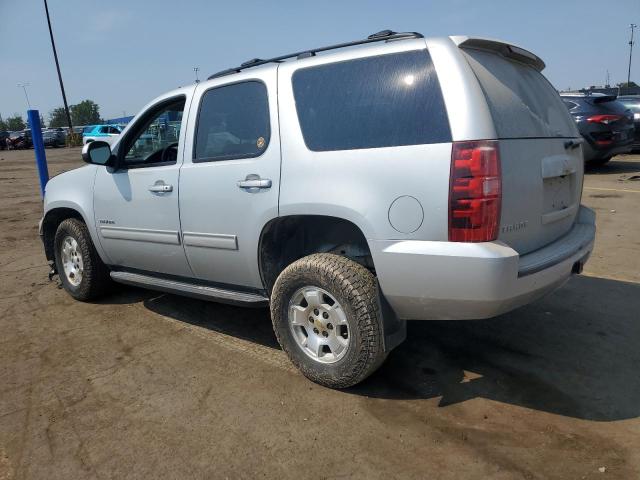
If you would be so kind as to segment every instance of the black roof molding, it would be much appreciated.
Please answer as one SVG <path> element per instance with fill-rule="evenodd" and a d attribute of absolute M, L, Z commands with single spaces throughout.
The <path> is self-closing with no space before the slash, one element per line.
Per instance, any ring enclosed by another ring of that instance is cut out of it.
<path fill-rule="evenodd" d="M 299 59 L 314 56 L 320 52 L 376 42 L 414 38 L 424 38 L 423 35 L 417 32 L 395 32 L 391 30 L 383 30 L 368 36 L 365 39 L 312 49 L 297 52 L 267 59 L 254 58 L 243 63 L 238 67 L 223 70 L 208 77 L 208 80 L 236 73 L 249 68 L 270 63 L 277 63 L 286 59 L 295 58 Z"/>

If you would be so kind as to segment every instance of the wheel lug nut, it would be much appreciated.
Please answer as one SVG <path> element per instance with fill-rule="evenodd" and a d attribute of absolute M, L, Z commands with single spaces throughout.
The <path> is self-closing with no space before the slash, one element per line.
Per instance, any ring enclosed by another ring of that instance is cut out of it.
<path fill-rule="evenodd" d="M 318 309 L 314 309 L 314 315 L 317 315 L 315 316 L 319 315 L 319 311 Z"/>
<path fill-rule="evenodd" d="M 314 322 L 313 317 L 310 316 L 309 318 L 309 322 L 312 323 Z"/>
<path fill-rule="evenodd" d="M 333 329 L 333 325 L 330 323 L 327 324 L 327 329 L 331 330 Z"/>
<path fill-rule="evenodd" d="M 323 331 L 322 333 L 323 337 L 328 337 L 328 333 L 327 331 Z"/>
<path fill-rule="evenodd" d="M 319 330 L 316 328 L 314 328 L 313 331 L 315 334 L 319 334 Z"/>
<path fill-rule="evenodd" d="M 328 319 L 329 317 L 328 313 L 327 312 L 323 312 L 322 316 L 323 316 L 324 319 Z"/>

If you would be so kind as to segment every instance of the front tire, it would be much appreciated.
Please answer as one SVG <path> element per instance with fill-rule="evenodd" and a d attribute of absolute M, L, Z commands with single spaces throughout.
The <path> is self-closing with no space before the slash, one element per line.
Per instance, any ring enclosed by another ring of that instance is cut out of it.
<path fill-rule="evenodd" d="M 54 240 L 55 264 L 63 287 L 74 298 L 81 301 L 87 301 L 95 299 L 107 292 L 112 285 L 108 269 L 100 258 L 94 246 L 87 228 L 83 221 L 73 218 L 62 221 L 57 229 Z"/>
<path fill-rule="evenodd" d="M 275 333 L 282 348 L 296 367 L 310 380 L 330 388 L 344 388 L 357 384 L 366 378 L 380 366 L 386 357 L 383 346 L 383 333 L 380 318 L 377 283 L 374 275 L 362 266 L 344 257 L 331 254 L 313 254 L 291 264 L 280 274 L 274 285 L 271 301 L 271 314 Z"/>

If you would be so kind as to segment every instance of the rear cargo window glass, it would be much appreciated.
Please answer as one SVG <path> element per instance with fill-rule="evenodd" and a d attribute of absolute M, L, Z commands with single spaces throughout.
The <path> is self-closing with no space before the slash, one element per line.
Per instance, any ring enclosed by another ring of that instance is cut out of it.
<path fill-rule="evenodd" d="M 300 69 L 292 76 L 293 88 L 298 116 L 304 139 L 308 149 L 315 151 L 329 151 L 450 142 L 451 137 L 447 114 L 435 70 L 426 49 L 402 53 L 364 58 Z"/>
<path fill-rule="evenodd" d="M 497 133 L 499 138 L 554 137 L 574 137 L 579 135 L 566 107 L 553 87 L 540 72 L 529 66 L 518 62 L 509 60 L 497 54 L 480 50 L 466 49 L 464 53 L 484 92 L 492 115 Z"/>

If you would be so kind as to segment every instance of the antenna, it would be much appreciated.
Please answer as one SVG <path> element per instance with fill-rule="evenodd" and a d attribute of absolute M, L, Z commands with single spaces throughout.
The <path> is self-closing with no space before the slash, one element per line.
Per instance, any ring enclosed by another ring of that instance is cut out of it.
<path fill-rule="evenodd" d="M 195 78 L 195 83 L 199 83 L 200 80 L 199 79 L 198 75 L 199 67 L 194 67 L 193 70 L 195 74 L 196 80 Z"/>

